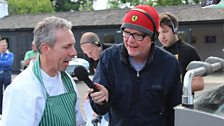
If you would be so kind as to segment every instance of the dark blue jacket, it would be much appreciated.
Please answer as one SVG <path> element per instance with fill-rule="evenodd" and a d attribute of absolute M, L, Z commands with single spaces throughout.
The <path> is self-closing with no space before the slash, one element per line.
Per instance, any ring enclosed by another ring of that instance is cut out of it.
<path fill-rule="evenodd" d="M 178 62 L 174 56 L 161 49 L 153 44 L 150 51 L 149 58 L 146 64 L 142 70 L 138 73 L 130 64 L 128 58 L 128 54 L 123 44 L 118 44 L 120 45 L 115 45 L 109 48 L 102 53 L 93 81 L 101 84 L 105 86 L 109 91 L 109 104 L 100 105 L 96 104 L 91 100 L 91 104 L 94 111 L 99 114 L 104 114 L 109 111 L 110 120 L 109 123 L 110 126 L 174 126 L 174 112 L 173 107 L 181 103 L 181 94 L 180 71 L 180 66 Z"/>

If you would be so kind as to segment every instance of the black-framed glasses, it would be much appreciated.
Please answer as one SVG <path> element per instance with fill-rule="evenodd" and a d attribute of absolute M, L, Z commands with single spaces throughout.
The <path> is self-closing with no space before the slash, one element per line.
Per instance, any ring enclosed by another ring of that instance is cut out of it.
<path fill-rule="evenodd" d="M 124 33 L 122 33 L 123 37 L 128 38 L 131 36 L 136 40 L 139 41 L 141 41 L 145 38 L 146 34 L 145 34 L 131 33 L 127 31 L 123 30 L 122 32 Z"/>

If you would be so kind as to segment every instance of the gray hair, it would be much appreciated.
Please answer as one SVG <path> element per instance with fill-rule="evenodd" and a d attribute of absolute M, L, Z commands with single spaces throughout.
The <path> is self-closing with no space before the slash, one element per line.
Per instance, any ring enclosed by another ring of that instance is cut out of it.
<path fill-rule="evenodd" d="M 39 53 L 41 53 L 41 43 L 46 43 L 51 46 L 53 46 L 56 40 L 56 36 L 55 34 L 58 28 L 59 29 L 72 29 L 72 23 L 64 19 L 58 17 L 52 16 L 53 17 L 48 17 L 44 19 L 45 20 L 39 22 L 34 29 L 33 34 L 34 32 L 34 41 L 36 46 Z"/>

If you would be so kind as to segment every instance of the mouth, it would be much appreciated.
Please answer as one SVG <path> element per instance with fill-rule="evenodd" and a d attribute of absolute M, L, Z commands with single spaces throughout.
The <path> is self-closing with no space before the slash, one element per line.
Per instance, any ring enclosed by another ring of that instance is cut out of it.
<path fill-rule="evenodd" d="M 135 49 L 139 47 L 137 46 L 136 46 L 128 44 L 128 47 L 131 48 Z"/>
<path fill-rule="evenodd" d="M 69 62 L 72 60 L 65 60 L 64 63 L 67 68 L 69 66 Z"/>
<path fill-rule="evenodd" d="M 165 40 L 164 41 L 160 41 L 162 42 L 160 43 L 167 44 L 167 41 Z"/>

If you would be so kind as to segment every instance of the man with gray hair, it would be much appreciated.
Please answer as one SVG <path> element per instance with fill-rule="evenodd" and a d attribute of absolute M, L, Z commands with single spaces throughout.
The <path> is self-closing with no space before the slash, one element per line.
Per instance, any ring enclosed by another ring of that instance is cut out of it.
<path fill-rule="evenodd" d="M 34 41 L 38 51 L 39 55 L 34 63 L 29 65 L 27 69 L 25 70 L 15 78 L 10 86 L 6 89 L 3 100 L 3 112 L 2 125 L 5 126 L 73 126 L 79 126 L 85 123 L 84 122 L 80 110 L 79 102 L 80 100 L 78 96 L 76 87 L 75 83 L 71 77 L 65 72 L 66 67 L 68 67 L 69 63 L 73 57 L 77 55 L 76 49 L 74 47 L 75 43 L 75 39 L 71 30 L 71 23 L 64 19 L 56 17 L 47 17 L 42 21 L 38 23 L 34 30 Z"/>

